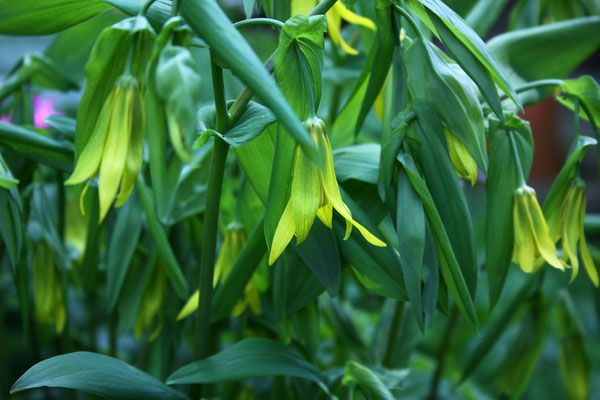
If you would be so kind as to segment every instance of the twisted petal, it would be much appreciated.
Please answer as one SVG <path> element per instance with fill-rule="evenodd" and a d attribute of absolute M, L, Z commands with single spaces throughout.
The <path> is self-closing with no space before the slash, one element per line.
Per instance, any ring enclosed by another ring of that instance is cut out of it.
<path fill-rule="evenodd" d="M 113 112 L 111 112 L 107 136 L 99 172 L 99 191 L 100 209 L 99 222 L 103 221 L 117 193 L 126 162 L 128 152 L 130 132 L 132 124 L 131 102 L 133 101 L 133 94 L 131 90 L 123 89 L 124 93 L 117 92 Z"/>
<path fill-rule="evenodd" d="M 550 237 L 549 230 L 538 202 L 534 191 L 531 189 L 526 195 L 526 201 L 528 220 L 530 224 L 537 250 L 542 257 L 552 266 L 561 270 L 565 270 L 563 265 L 556 255 L 556 249 Z"/>
<path fill-rule="evenodd" d="M 335 175 L 331 145 L 327 137 L 323 135 L 324 147 L 324 152 L 325 156 L 322 179 L 323 188 L 332 206 L 345 218 L 347 226 L 344 241 L 351 235 L 352 225 L 356 227 L 367 241 L 376 246 L 384 247 L 387 245 L 371 233 L 364 227 L 353 219 L 351 212 L 347 206 L 343 201 L 339 189 Z"/>
<path fill-rule="evenodd" d="M 294 236 L 295 228 L 293 212 L 290 201 L 289 200 L 277 226 L 274 236 L 269 257 L 269 265 L 272 265 L 285 249 Z"/>
<path fill-rule="evenodd" d="M 357 55 L 359 52 L 347 44 L 341 35 L 340 30 L 341 22 L 339 16 L 332 14 L 330 10 L 326 15 L 328 26 L 328 32 L 331 40 L 335 46 L 340 45 L 346 53 L 353 55 Z"/>
<path fill-rule="evenodd" d="M 562 239 L 563 250 L 564 254 L 563 258 L 565 261 L 569 260 L 573 269 L 571 278 L 571 282 L 574 280 L 578 273 L 579 267 L 579 263 L 577 251 L 577 245 L 579 240 L 581 229 L 583 222 L 579 220 L 580 214 L 581 202 L 583 199 L 583 191 L 575 189 L 569 191 L 565 203 L 563 210 Z"/>
<path fill-rule="evenodd" d="M 369 18 L 363 17 L 351 11 L 345 7 L 342 1 L 337 1 L 332 8 L 333 12 L 337 13 L 341 18 L 353 24 L 362 26 L 372 30 L 376 30 L 376 26 Z"/>
<path fill-rule="evenodd" d="M 581 222 L 580 227 L 580 246 L 581 254 L 584 266 L 589 277 L 593 284 L 597 287 L 599 286 L 599 280 L 598 273 L 593 260 L 588 249 L 584 233 L 583 224 Z M 580 209 L 580 216 L 579 214 L 580 221 L 584 221 L 583 220 L 585 216 L 586 204 L 586 200 L 584 195 L 581 208 Z"/>

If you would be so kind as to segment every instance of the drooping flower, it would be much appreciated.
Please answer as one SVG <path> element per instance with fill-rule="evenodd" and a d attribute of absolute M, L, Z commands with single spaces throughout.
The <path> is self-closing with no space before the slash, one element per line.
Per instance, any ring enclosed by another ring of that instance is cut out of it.
<path fill-rule="evenodd" d="M 83 198 L 92 179 L 97 175 L 99 176 L 98 186 L 100 205 L 99 223 L 103 221 L 116 195 L 116 207 L 123 205 L 133 190 L 141 166 L 145 125 L 145 112 L 139 82 L 134 76 L 124 75 L 118 79 L 113 89 L 104 104 L 89 140 L 78 159 L 74 171 L 64 184 L 73 185 L 89 180 L 81 196 L 80 206 L 83 214 Z"/>
<path fill-rule="evenodd" d="M 246 243 L 246 234 L 243 225 L 234 222 L 228 226 L 220 252 L 215 265 L 213 280 L 213 286 L 216 287 L 218 283 L 226 278 Z M 254 314 L 260 314 L 262 310 L 260 302 L 259 291 L 253 276 L 246 285 L 243 298 L 239 299 L 230 314 L 235 317 L 241 315 L 248 306 Z M 196 290 L 188 300 L 178 315 L 176 320 L 180 320 L 190 315 L 197 309 L 199 300 L 199 290 Z"/>
<path fill-rule="evenodd" d="M 353 24 L 362 26 L 372 30 L 376 29 L 375 23 L 368 18 L 359 15 L 346 8 L 342 1 L 337 1 L 325 14 L 328 25 L 328 33 L 332 42 L 336 46 L 341 46 L 346 53 L 353 55 L 358 54 L 358 51 L 350 46 L 342 37 L 340 32 L 342 21 L 343 20 Z M 315 0 L 292 0 L 291 6 L 292 15 L 299 14 L 308 14 L 317 3 Z"/>
<path fill-rule="evenodd" d="M 600 284 L 597 271 L 593 260 L 589 252 L 585 238 L 584 231 L 584 220 L 586 207 L 585 186 L 585 182 L 579 178 L 574 178 L 569 181 L 567 190 L 559 207 L 552 210 L 547 217 L 551 238 L 555 242 L 561 239 L 563 251 L 563 260 L 571 265 L 573 270 L 571 280 L 572 282 L 577 275 L 579 269 L 578 244 L 583 263 L 590 279 L 596 287 Z"/>
<path fill-rule="evenodd" d="M 546 262 L 555 268 L 563 271 L 566 266 L 557 258 L 555 245 L 550 236 L 550 232 L 547 224 L 538 202 L 535 190 L 528 186 L 524 185 L 516 190 L 514 198 L 513 216 L 514 230 L 514 243 L 512 261 L 520 265 L 521 269 L 527 273 L 532 273 L 537 271 Z"/>
<path fill-rule="evenodd" d="M 460 139 L 450 131 L 444 127 L 444 131 L 449 154 L 452 165 L 457 174 L 471 182 L 472 186 L 474 186 L 477 180 L 478 172 L 477 164 Z"/>
<path fill-rule="evenodd" d="M 35 315 L 38 321 L 42 324 L 54 325 L 57 333 L 62 333 L 66 322 L 66 308 L 62 280 L 57 266 L 54 261 L 52 253 L 49 247 L 45 242 L 41 241 L 36 245 L 33 266 L 33 283 L 34 295 Z"/>
<path fill-rule="evenodd" d="M 350 210 L 342 199 L 335 174 L 331 145 L 325 131 L 325 125 L 319 118 L 313 118 L 305 122 L 312 138 L 323 157 L 323 167 L 322 171 L 306 156 L 299 146 L 296 148 L 290 197 L 276 228 L 269 257 L 269 264 L 272 265 L 285 249 L 295 234 L 298 244 L 306 239 L 316 216 L 328 227 L 332 228 L 333 208 L 346 219 L 346 232 L 344 240 L 350 236 L 353 226 L 357 228 L 367 241 L 377 246 L 386 247 L 385 243 L 376 237 L 363 226 L 354 220 Z"/>

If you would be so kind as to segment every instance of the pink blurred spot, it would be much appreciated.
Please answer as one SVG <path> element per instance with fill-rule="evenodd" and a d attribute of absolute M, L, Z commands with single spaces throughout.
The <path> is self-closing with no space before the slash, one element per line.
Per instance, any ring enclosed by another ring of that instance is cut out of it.
<path fill-rule="evenodd" d="M 9 115 L 4 115 L 0 116 L 0 121 L 6 123 L 10 123 L 11 121 L 11 116 Z"/>
<path fill-rule="evenodd" d="M 45 98 L 37 94 L 33 95 L 34 117 L 34 126 L 37 128 L 47 128 L 51 127 L 48 124 L 44 123 L 44 119 L 52 115 L 66 115 L 59 111 L 54 108 L 55 104 L 55 100 L 51 98 Z"/>

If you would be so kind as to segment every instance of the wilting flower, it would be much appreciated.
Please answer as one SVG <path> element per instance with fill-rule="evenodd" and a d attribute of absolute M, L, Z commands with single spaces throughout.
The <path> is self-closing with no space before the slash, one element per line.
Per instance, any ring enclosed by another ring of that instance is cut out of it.
<path fill-rule="evenodd" d="M 478 171 L 477 164 L 460 139 L 446 128 L 444 126 L 444 131 L 450 159 L 454 169 L 460 176 L 470 181 L 474 187 L 477 180 Z"/>
<path fill-rule="evenodd" d="M 326 134 L 324 124 L 319 118 L 312 118 L 305 123 L 315 144 L 323 156 L 323 167 L 322 171 L 306 156 L 299 146 L 296 147 L 290 198 L 276 228 L 269 257 L 269 265 L 273 264 L 284 250 L 295 235 L 298 244 L 305 240 L 313 224 L 315 217 L 319 218 L 327 227 L 332 228 L 332 212 L 334 208 L 346 219 L 346 230 L 345 239 L 349 238 L 353 225 L 359 230 L 366 240 L 377 246 L 385 247 L 387 245 L 372 234 L 364 227 L 353 219 L 351 212 L 342 199 L 335 175 L 331 145 Z"/>
<path fill-rule="evenodd" d="M 375 24 L 369 18 L 363 17 L 347 9 L 344 5 L 342 1 L 337 1 L 325 15 L 327 19 L 329 36 L 334 45 L 340 46 L 349 54 L 355 55 L 359 52 L 347 44 L 341 35 L 340 31 L 342 20 L 374 30 L 376 29 Z M 308 14 L 317 3 L 315 0 L 292 0 L 291 5 L 292 15 L 299 14 Z"/>
<path fill-rule="evenodd" d="M 33 281 L 34 295 L 35 315 L 38 321 L 42 324 L 54 324 L 57 333 L 61 333 L 64 328 L 66 320 L 66 310 L 62 280 L 50 249 L 45 242 L 40 242 L 36 245 L 33 263 Z"/>
<path fill-rule="evenodd" d="M 238 223 L 232 223 L 227 228 L 221 250 L 215 264 L 213 284 L 216 287 L 218 283 L 226 278 L 246 243 L 246 235 L 244 227 Z M 242 314 L 245 309 L 249 306 L 254 314 L 261 314 L 261 308 L 259 292 L 253 276 L 244 288 L 244 297 L 238 300 L 230 314 L 235 317 Z M 197 289 L 189 299 L 182 309 L 177 317 L 177 321 L 185 318 L 191 314 L 197 309 L 199 300 L 199 292 Z"/>
<path fill-rule="evenodd" d="M 588 274 L 595 287 L 599 284 L 598 274 L 593 260 L 589 252 L 586 242 L 584 232 L 584 220 L 586 207 L 585 186 L 585 182 L 579 178 L 574 178 L 569 181 L 569 186 L 559 206 L 551 211 L 548 216 L 548 225 L 551 237 L 554 242 L 562 239 L 563 255 L 562 259 L 573 267 L 571 281 L 577 276 L 579 268 L 579 262 L 577 249 L 578 243 L 583 263 Z"/>
<path fill-rule="evenodd" d="M 525 185 L 516 190 L 514 198 L 513 216 L 514 228 L 514 243 L 512 261 L 520 265 L 521 269 L 527 273 L 532 273 L 537 271 L 546 262 L 557 269 L 564 270 L 564 266 L 558 258 L 556 254 L 556 249 L 550 236 L 550 232 L 547 224 L 538 202 L 536 194 L 534 189 Z"/>
<path fill-rule="evenodd" d="M 83 213 L 83 198 L 92 179 L 98 174 L 99 178 L 98 186 L 100 205 L 99 223 L 104 219 L 116 195 L 117 196 L 116 207 L 122 206 L 133 190 L 141 166 L 143 149 L 143 141 L 145 126 L 145 114 L 139 81 L 134 76 L 122 76 L 117 81 L 113 89 L 104 104 L 91 135 L 76 164 L 74 172 L 64 184 L 71 185 L 79 184 L 89 179 L 87 186 L 82 192 L 80 204 Z"/>

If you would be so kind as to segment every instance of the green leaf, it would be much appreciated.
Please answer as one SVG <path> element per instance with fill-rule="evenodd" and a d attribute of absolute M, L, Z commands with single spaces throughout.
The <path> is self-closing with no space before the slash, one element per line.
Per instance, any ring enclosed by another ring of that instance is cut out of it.
<path fill-rule="evenodd" d="M 106 262 L 107 280 L 106 288 L 107 294 L 108 311 L 112 311 L 116 304 L 126 275 L 140 236 L 142 229 L 142 212 L 137 196 L 132 195 L 122 208 L 118 209 L 115 223 L 112 231 L 109 236 L 107 260 Z"/>
<path fill-rule="evenodd" d="M 160 222 L 156 211 L 152 194 L 142 181 L 139 178 L 136 185 L 138 195 L 148 223 L 149 229 L 155 243 L 157 251 L 164 263 L 166 272 L 174 288 L 177 295 L 182 299 L 187 299 L 189 295 L 188 285 L 183 274 L 180 266 L 170 245 L 166 234 Z"/>
<path fill-rule="evenodd" d="M 345 384 L 354 383 L 365 390 L 369 394 L 371 398 L 378 400 L 393 400 L 396 398 L 385 385 L 381 379 L 370 369 L 354 361 L 350 361 L 345 364 L 343 383 Z"/>
<path fill-rule="evenodd" d="M 20 182 L 14 178 L 7 164 L 0 153 L 0 190 L 5 189 L 10 189 L 16 186 Z"/>
<path fill-rule="evenodd" d="M 12 35 L 43 35 L 55 33 L 61 31 L 88 19 L 111 8 L 106 2 L 98 0 L 21 0 L 17 1 L 3 0 L 0 4 L 0 33 Z"/>
<path fill-rule="evenodd" d="M 470 10 L 465 19 L 467 24 L 472 27 L 475 32 L 481 37 L 485 37 L 496 22 L 500 17 L 508 2 L 508 0 L 478 0 L 472 9 Z"/>
<path fill-rule="evenodd" d="M 452 35 L 461 42 L 465 49 L 475 56 L 491 76 L 495 84 L 499 86 L 513 101 L 520 110 L 522 105 L 507 76 L 483 41 L 463 19 L 441 1 L 431 0 L 409 0 L 408 3 L 409 7 L 418 14 L 433 32 L 438 33 L 433 22 L 423 8 L 424 6 L 432 13 L 439 17 L 449 30 Z M 444 37 L 440 36 L 445 45 Z"/>
<path fill-rule="evenodd" d="M 511 261 L 514 240 L 513 219 L 514 196 L 515 190 L 521 185 L 521 167 L 525 179 L 528 175 L 533 159 L 533 141 L 529 124 L 512 114 L 506 114 L 505 119 L 505 129 L 498 119 L 491 118 L 489 131 L 490 165 L 486 182 L 487 204 L 486 235 L 486 267 L 490 292 L 490 303 L 492 307 L 499 299 L 505 281 L 508 268 Z M 515 155 L 514 149 L 519 153 Z"/>
<path fill-rule="evenodd" d="M 456 64 L 446 62 L 438 53 L 432 43 L 418 38 L 406 52 L 406 61 L 409 68 L 408 85 L 411 96 L 415 101 L 426 102 L 437 111 L 439 117 L 450 131 L 459 138 L 482 170 L 487 172 L 487 157 L 483 113 L 473 86 L 470 80 Z"/>
<path fill-rule="evenodd" d="M 333 154 L 336 176 L 340 182 L 353 179 L 373 184 L 378 183 L 379 163 L 381 148 L 380 144 L 371 143 L 345 147 L 334 151 Z"/>
<path fill-rule="evenodd" d="M 309 135 L 288 103 L 273 79 L 267 72 L 259 59 L 243 37 L 233 26 L 229 19 L 214 0 L 190 0 L 180 3 L 180 13 L 191 26 L 210 46 L 215 53 L 259 98 L 263 102 L 270 108 L 295 139 L 314 160 L 318 160 L 318 155 L 314 144 Z"/>
<path fill-rule="evenodd" d="M 461 270 L 457 261 L 441 218 L 427 185 L 417 170 L 416 166 L 410 155 L 404 154 L 399 154 L 398 159 L 403 166 L 414 188 L 421 198 L 435 241 L 438 252 L 440 269 L 442 276 L 460 311 L 471 326 L 476 330 L 478 325 L 477 316 L 473 302 Z"/>
<path fill-rule="evenodd" d="M 0 122 L 0 144 L 18 153 L 19 155 L 64 171 L 68 172 L 72 171 L 73 163 L 73 145 L 69 142 L 56 140 L 19 126 Z"/>
<path fill-rule="evenodd" d="M 307 362 L 295 351 L 289 347 L 273 340 L 260 338 L 249 338 L 241 341 L 215 355 L 187 365 L 179 369 L 167 379 L 167 384 L 200 383 L 211 383 L 231 381 L 270 376 L 288 376 L 310 380 L 317 384 L 325 393 L 330 394 L 324 377 L 313 365 Z"/>
<path fill-rule="evenodd" d="M 579 99 L 580 103 L 585 106 L 591 115 L 589 115 L 583 107 L 580 107 L 580 116 L 585 119 L 595 124 L 596 130 L 600 125 L 600 86 L 590 75 L 585 75 L 573 80 L 564 80 L 560 87 L 566 95 L 558 97 L 559 102 L 572 110 L 575 110 L 575 99 Z M 593 118 L 593 122 L 589 120 Z"/>
<path fill-rule="evenodd" d="M 265 129 L 276 121 L 275 115 L 266 107 L 255 102 L 251 101 L 233 127 L 226 132 L 222 133 L 215 131 L 216 126 L 215 121 L 216 115 L 214 105 L 205 106 L 198 111 L 199 131 L 203 132 L 194 145 L 194 148 L 198 148 L 205 144 L 211 136 L 218 136 L 235 149 L 248 144 L 265 131 Z"/>
<path fill-rule="evenodd" d="M 600 17 L 595 16 L 575 19 L 506 33 L 495 37 L 488 42 L 488 47 L 508 74 L 513 85 L 521 85 L 526 82 L 544 79 L 562 79 L 568 76 L 578 66 L 598 49 L 600 45 L 600 37 L 597 33 L 600 29 Z M 531 99 L 537 100 L 542 99 L 551 93 L 551 89 L 539 89 L 530 93 L 520 95 L 525 104 L 532 103 Z"/>
<path fill-rule="evenodd" d="M 304 242 L 294 248 L 300 257 L 306 264 L 332 297 L 338 293 L 341 281 L 341 264 L 337 242 L 334 233 L 319 221 L 313 225 L 310 233 Z"/>
<path fill-rule="evenodd" d="M 42 387 L 59 387 L 79 390 L 108 399 L 122 400 L 135 398 L 152 399 L 188 399 L 184 395 L 168 387 L 160 381 L 120 360 L 99 354 L 87 352 L 76 352 L 53 357 L 38 363 L 25 372 L 15 383 L 11 389 L 11 394 L 28 389 Z"/>
<path fill-rule="evenodd" d="M 415 315 L 419 327 L 423 332 L 424 326 L 424 317 L 422 293 L 422 285 L 424 256 L 426 240 L 426 222 L 422 203 L 417 193 L 412 186 L 405 171 L 400 171 L 398 177 L 396 219 L 396 229 L 398 241 L 398 250 L 400 257 L 400 264 L 412 310 Z"/>
<path fill-rule="evenodd" d="M 22 247 L 23 238 L 22 213 L 22 207 L 19 194 L 15 188 L 7 190 L 0 188 L 0 220 L 4 222 L 0 226 L 0 238 L 4 244 L 4 248 L 7 254 L 14 273 L 18 265 L 18 262 Z"/>
<path fill-rule="evenodd" d="M 419 117 L 413 126 L 421 143 L 417 155 L 420 168 L 445 228 L 446 232 L 472 298 L 475 297 L 477 282 L 477 263 L 472 219 L 464 193 L 457 176 L 453 169 L 448 153 L 445 136 L 441 125 L 434 112 L 427 107 L 419 106 L 417 112 Z"/>

